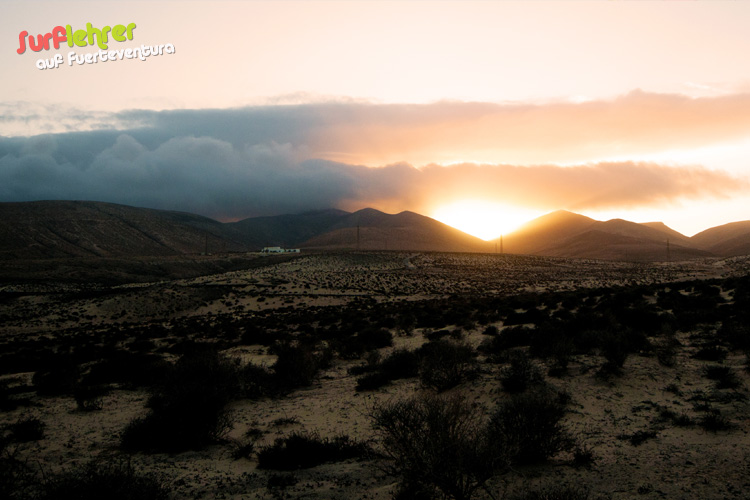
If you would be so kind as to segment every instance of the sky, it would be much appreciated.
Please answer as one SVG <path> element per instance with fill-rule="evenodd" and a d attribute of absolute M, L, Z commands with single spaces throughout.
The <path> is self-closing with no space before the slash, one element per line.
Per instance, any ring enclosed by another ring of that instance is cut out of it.
<path fill-rule="evenodd" d="M 518 224 L 562 208 L 598 219 L 622 218 L 638 222 L 660 221 L 687 235 L 750 216 L 750 37 L 746 36 L 750 2 L 550 1 L 261 1 L 149 1 L 100 0 L 95 2 L 12 0 L 0 4 L 0 201 L 83 199 L 192 212 L 225 221 L 335 207 L 352 211 L 370 206 L 391 213 L 413 210 L 487 239 L 512 231 Z M 132 40 L 116 41 L 110 35 L 106 52 L 163 45 L 162 54 L 84 63 L 82 56 L 101 52 L 96 44 L 32 51 L 27 37 L 21 55 L 19 34 L 44 35 L 57 26 L 85 31 L 89 22 L 94 29 L 135 23 Z"/>

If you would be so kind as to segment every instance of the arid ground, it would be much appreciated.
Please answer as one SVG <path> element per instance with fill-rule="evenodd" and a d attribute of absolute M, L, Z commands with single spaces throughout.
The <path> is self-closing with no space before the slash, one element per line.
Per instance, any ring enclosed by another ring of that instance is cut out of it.
<path fill-rule="evenodd" d="M 438 398 L 467 405 L 480 428 L 497 416 L 496 409 L 528 392 L 564 394 L 564 412 L 555 431 L 565 438 L 542 457 L 526 460 L 510 453 L 473 494 L 473 498 L 747 498 L 750 493 L 750 378 L 746 352 L 750 351 L 750 257 L 655 263 L 610 262 L 509 255 L 396 252 L 340 252 L 266 258 L 246 255 L 78 261 L 18 261 L 0 266 L 0 425 L 2 429 L 2 494 L 12 498 L 44 498 L 64 474 L 113 463 L 138 477 L 155 478 L 171 498 L 358 498 L 387 499 L 404 489 L 405 472 L 395 470 L 382 431 L 373 426 L 377 411 L 409 398 Z M 288 436 L 311 436 L 320 443 L 336 443 L 352 453 L 298 463 L 289 455 L 259 466 L 259 454 L 292 448 Z M 197 439 L 190 425 L 214 403 L 219 424 Z M 187 399 L 169 406 L 190 379 Z M 447 496 L 445 490 L 422 484 L 432 497 Z M 164 437 L 178 427 L 184 433 Z M 532 496 L 545 489 L 550 496 Z"/>

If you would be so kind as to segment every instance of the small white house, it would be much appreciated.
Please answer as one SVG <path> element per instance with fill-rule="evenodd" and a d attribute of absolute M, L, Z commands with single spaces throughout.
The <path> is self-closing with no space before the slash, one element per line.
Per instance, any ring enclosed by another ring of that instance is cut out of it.
<path fill-rule="evenodd" d="M 281 247 L 276 246 L 272 247 L 265 247 L 261 250 L 260 254 L 271 254 L 292 253 L 300 253 L 300 249 L 297 248 L 293 249 L 285 249 Z"/>

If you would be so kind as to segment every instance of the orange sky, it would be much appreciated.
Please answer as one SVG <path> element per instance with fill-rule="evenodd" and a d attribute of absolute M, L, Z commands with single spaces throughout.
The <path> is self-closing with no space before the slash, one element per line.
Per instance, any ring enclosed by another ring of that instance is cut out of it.
<path fill-rule="evenodd" d="M 266 138 L 255 146 L 287 145 L 296 162 L 319 158 L 354 166 L 380 167 L 403 163 L 417 170 L 389 171 L 370 176 L 372 184 L 357 185 L 352 196 L 331 201 L 341 207 L 355 209 L 371 203 L 391 211 L 416 210 L 434 216 L 448 203 L 466 219 L 484 219 L 500 231 L 513 221 L 563 208 L 595 217 L 621 217 L 639 221 L 661 220 L 687 235 L 729 221 L 750 219 L 749 171 L 750 149 L 750 37 L 746 36 L 750 2 L 587 2 L 313 1 L 204 1 L 100 2 L 6 1 L 0 8 L 0 61 L 4 76 L 0 84 L 0 137 L 110 128 L 126 131 L 135 124 L 114 113 L 122 110 L 231 109 L 260 104 L 278 111 L 301 104 L 322 103 L 320 116 L 288 119 L 293 132 Z M 38 71 L 33 61 L 56 52 L 15 54 L 20 30 L 43 34 L 60 23 L 84 27 L 87 21 L 97 26 L 136 22 L 133 45 L 173 43 L 175 55 Z M 4 191 L 5 199 L 18 199 L 31 190 L 21 186 Z M 0 158 L 0 177 L 9 175 L 12 157 Z M 211 134 L 209 130 L 197 129 L 185 137 Z M 54 186 L 38 192 L 55 196 Z"/>

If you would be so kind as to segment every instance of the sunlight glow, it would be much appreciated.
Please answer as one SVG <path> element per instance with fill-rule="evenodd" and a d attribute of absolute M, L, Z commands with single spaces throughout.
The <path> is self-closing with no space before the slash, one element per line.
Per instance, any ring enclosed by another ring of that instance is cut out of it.
<path fill-rule="evenodd" d="M 430 216 L 435 219 L 467 233 L 485 240 L 491 240 L 511 232 L 527 222 L 543 214 L 541 212 L 495 202 L 480 200 L 463 200 L 443 205 L 433 210 Z"/>

